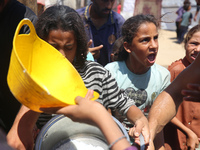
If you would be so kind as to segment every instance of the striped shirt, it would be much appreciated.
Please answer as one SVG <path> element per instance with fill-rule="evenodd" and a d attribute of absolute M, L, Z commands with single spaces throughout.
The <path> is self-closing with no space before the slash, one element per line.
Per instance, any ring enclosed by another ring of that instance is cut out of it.
<path fill-rule="evenodd" d="M 100 96 L 98 100 L 97 101 L 104 105 L 105 108 L 109 108 L 112 110 L 116 110 L 120 112 L 121 114 L 125 115 L 130 107 L 133 105 L 135 105 L 135 103 L 131 100 L 125 94 L 121 92 L 119 87 L 118 86 L 116 81 L 111 75 L 111 73 L 102 66 L 96 62 L 90 61 L 86 61 L 85 65 L 83 67 L 79 68 L 75 67 L 84 81 L 85 85 L 88 89 L 91 89 L 99 93 Z"/>

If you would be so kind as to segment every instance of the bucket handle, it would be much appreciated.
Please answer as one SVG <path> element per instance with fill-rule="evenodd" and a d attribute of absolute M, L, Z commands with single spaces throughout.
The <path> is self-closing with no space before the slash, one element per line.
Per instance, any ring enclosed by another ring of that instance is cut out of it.
<path fill-rule="evenodd" d="M 16 29 L 14 37 L 15 37 L 14 39 L 15 41 L 15 38 L 18 36 L 21 29 L 23 25 L 28 25 L 28 26 L 30 29 L 30 33 L 25 35 L 29 35 L 35 38 L 36 37 L 36 33 L 35 28 L 32 23 L 28 18 L 25 18 L 21 20 Z M 14 42 L 13 40 L 13 44 Z"/>
<path fill-rule="evenodd" d="M 28 25 L 29 29 L 30 29 L 30 33 L 28 34 L 22 34 L 24 35 L 32 37 L 34 39 L 36 39 L 37 35 L 35 29 L 35 28 L 30 20 L 26 18 L 25 18 L 21 20 L 16 29 L 13 41 L 13 46 L 15 51 L 16 50 L 15 45 L 17 37 L 20 36 L 19 33 L 23 25 Z M 29 64 L 27 69 L 30 74 L 31 70 L 32 66 L 31 68 L 32 60 L 32 55 L 30 55 L 30 59 Z M 16 54 L 17 56 L 17 53 Z"/>

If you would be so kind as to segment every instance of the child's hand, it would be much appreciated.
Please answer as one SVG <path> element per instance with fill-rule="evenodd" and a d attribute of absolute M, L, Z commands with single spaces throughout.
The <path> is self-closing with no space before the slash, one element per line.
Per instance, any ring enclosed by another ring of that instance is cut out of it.
<path fill-rule="evenodd" d="M 61 107 L 47 108 L 42 108 L 40 109 L 46 113 L 55 114 L 63 114 L 68 117 L 72 119 L 73 121 L 77 122 L 81 122 L 91 124 L 95 124 L 93 121 L 95 117 L 96 117 L 94 112 L 96 112 L 101 113 L 97 111 L 101 110 L 99 109 L 104 109 L 104 107 L 100 104 L 94 101 L 90 101 L 90 100 L 93 96 L 93 90 L 88 90 L 87 94 L 86 94 L 85 98 L 78 96 L 75 99 L 75 101 L 77 105 L 70 105 L 65 107 L 59 108 Z"/>
<path fill-rule="evenodd" d="M 144 116 L 142 117 L 135 122 L 135 126 L 129 130 L 129 135 L 133 137 L 134 139 L 135 137 L 135 143 L 141 146 L 148 146 L 149 144 L 150 137 L 149 136 L 149 130 L 148 121 L 146 117 Z M 140 137 L 141 133 L 144 138 L 144 141 L 141 143 L 140 139 L 141 141 Z"/>
<path fill-rule="evenodd" d="M 188 133 L 187 134 L 187 142 L 186 142 L 188 149 L 192 150 L 196 150 L 194 149 L 199 147 L 199 141 L 197 136 L 193 131 L 189 129 Z"/>

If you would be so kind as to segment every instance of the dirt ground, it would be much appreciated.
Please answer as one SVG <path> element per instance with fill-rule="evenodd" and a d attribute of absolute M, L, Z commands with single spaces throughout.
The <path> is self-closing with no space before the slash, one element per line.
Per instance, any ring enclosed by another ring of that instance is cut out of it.
<path fill-rule="evenodd" d="M 176 43 L 176 33 L 175 31 L 171 31 L 160 29 L 159 32 L 159 49 L 158 54 L 156 59 L 156 63 L 165 67 L 166 67 L 176 60 L 177 60 L 184 57 L 185 55 L 185 51 L 184 46 L 185 45 Z"/>

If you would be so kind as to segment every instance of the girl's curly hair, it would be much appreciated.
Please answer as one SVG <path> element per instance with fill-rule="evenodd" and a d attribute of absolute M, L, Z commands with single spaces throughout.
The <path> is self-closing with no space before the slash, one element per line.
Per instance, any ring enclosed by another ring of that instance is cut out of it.
<path fill-rule="evenodd" d="M 85 31 L 83 23 L 81 18 L 77 12 L 73 9 L 67 6 L 61 5 L 55 5 L 46 9 L 39 17 L 35 27 L 37 33 L 40 38 L 46 41 L 51 30 L 55 30 L 60 29 L 64 31 L 73 31 L 76 39 L 77 41 L 77 48 L 76 57 L 72 65 L 81 66 L 85 63 L 88 48 L 87 45 L 87 40 Z"/>

